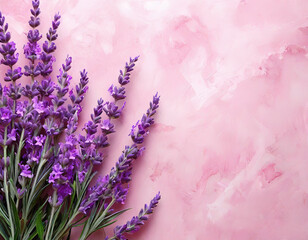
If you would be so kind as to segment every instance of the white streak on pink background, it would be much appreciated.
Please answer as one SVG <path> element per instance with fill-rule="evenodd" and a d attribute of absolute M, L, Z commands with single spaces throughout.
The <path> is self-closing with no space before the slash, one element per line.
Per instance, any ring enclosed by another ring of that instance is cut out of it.
<path fill-rule="evenodd" d="M 156 0 L 149 1 L 105 0 L 60 0 L 42 1 L 42 31 L 46 31 L 55 12 L 60 11 L 63 17 L 58 39 L 57 69 L 69 53 L 73 58 L 73 78 L 78 82 L 78 71 L 84 68 L 88 70 L 91 82 L 84 107 L 84 123 L 99 97 L 109 98 L 106 89 L 117 80 L 118 71 L 130 56 L 141 55 L 128 90 L 128 100 L 123 119 L 118 122 L 119 133 L 111 138 L 113 145 L 108 152 L 109 157 L 101 171 L 105 173 L 113 166 L 124 145 L 130 141 L 127 135 L 131 126 L 140 117 L 147 107 L 152 95 L 158 91 L 161 96 L 161 104 L 156 126 L 152 129 L 146 143 L 147 150 L 143 157 L 136 163 L 127 204 L 134 209 L 123 216 L 118 223 L 123 223 L 134 214 L 160 190 L 162 194 L 161 203 L 146 226 L 132 239 L 171 240 L 308 240 L 308 60 L 307 55 L 308 33 L 308 2 L 304 0 Z M 0 0 L 1 11 L 6 15 L 20 52 L 26 37 L 30 1 Z M 101 233 L 91 239 L 103 239 Z"/>

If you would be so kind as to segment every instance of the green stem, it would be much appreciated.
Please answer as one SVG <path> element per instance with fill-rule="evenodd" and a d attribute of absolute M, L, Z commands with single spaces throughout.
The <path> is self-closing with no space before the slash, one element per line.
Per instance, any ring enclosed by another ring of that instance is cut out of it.
<path fill-rule="evenodd" d="M 56 208 L 55 207 L 57 200 L 57 195 L 56 191 L 54 191 L 53 196 L 53 200 L 51 213 L 49 223 L 48 221 L 48 226 L 46 236 L 45 240 L 46 238 L 46 240 L 51 239 L 51 235 L 50 237 L 48 236 L 53 234 L 52 233 L 51 229 L 53 224 L 53 220 Z"/>
<path fill-rule="evenodd" d="M 34 193 L 36 188 L 36 184 L 38 179 L 39 174 L 43 166 L 46 162 L 46 159 L 42 159 L 39 164 L 37 171 L 37 175 L 36 173 L 35 178 L 33 184 L 31 188 L 31 191 L 29 195 L 26 208 L 24 216 L 24 219 L 27 220 L 27 217 Z"/>
<path fill-rule="evenodd" d="M 12 216 L 10 204 L 9 194 L 9 190 L 7 182 L 7 147 L 6 143 L 7 139 L 7 126 L 5 127 L 4 136 L 4 150 L 3 148 L 4 154 L 4 189 L 6 200 L 7 205 L 7 209 L 9 216 L 11 233 L 13 238 L 15 237 L 14 226 L 12 218 Z"/>
<path fill-rule="evenodd" d="M 15 114 L 16 110 L 16 99 L 14 99 L 13 106 L 13 114 Z M 15 81 L 11 81 L 13 82 L 14 89 L 16 86 L 16 82 Z M 14 127 L 14 120 L 12 120 L 12 130 Z M 12 65 L 10 68 L 12 72 L 13 70 Z"/>
<path fill-rule="evenodd" d="M 17 197 L 16 208 L 17 210 L 19 206 L 19 203 L 20 199 L 18 198 Z"/>
<path fill-rule="evenodd" d="M 113 205 L 116 201 L 114 198 L 112 200 L 102 214 L 98 219 L 97 217 L 97 219 L 92 227 L 90 227 L 89 231 L 85 233 L 85 231 L 82 235 L 79 239 L 79 240 L 83 240 L 87 239 L 88 236 L 92 234 L 104 219 L 107 214 L 109 210 Z"/>
<path fill-rule="evenodd" d="M 105 204 L 105 200 L 104 200 L 101 205 L 99 209 L 98 208 L 98 213 L 100 213 L 103 209 Z M 94 218 L 94 222 L 95 221 L 99 218 L 99 214 Z"/>
<path fill-rule="evenodd" d="M 62 235 L 66 233 L 66 231 L 70 229 L 72 226 L 72 224 L 71 224 L 79 213 L 79 211 L 77 212 L 70 218 L 65 227 L 64 226 L 60 233 L 56 234 L 55 239 L 61 239 Z"/>
<path fill-rule="evenodd" d="M 45 154 L 47 146 L 48 146 L 49 142 L 49 136 L 47 136 L 41 156 L 41 157 L 36 174 L 35 175 L 34 181 L 33 181 L 30 193 L 28 196 L 27 201 L 27 203 L 24 209 L 23 210 L 23 218 L 26 224 L 27 220 L 27 218 L 30 211 L 30 207 L 33 199 L 33 195 L 34 195 L 36 190 L 36 186 L 38 179 L 40 175 L 41 170 L 47 161 L 47 160 L 43 158 Z"/>
<path fill-rule="evenodd" d="M 22 144 L 24 136 L 25 131 L 24 127 L 23 129 L 20 137 L 19 146 L 18 144 L 18 149 L 15 161 L 15 168 L 14 181 L 15 185 L 16 185 L 18 177 L 18 165 L 20 161 L 20 156 L 23 145 L 22 147 L 23 144 Z"/>
<path fill-rule="evenodd" d="M 103 221 L 109 210 L 113 205 L 116 201 L 117 200 L 113 198 L 112 200 L 102 214 L 97 220 L 96 223 L 98 223 L 94 225 L 94 228 L 98 227 L 99 224 Z"/>

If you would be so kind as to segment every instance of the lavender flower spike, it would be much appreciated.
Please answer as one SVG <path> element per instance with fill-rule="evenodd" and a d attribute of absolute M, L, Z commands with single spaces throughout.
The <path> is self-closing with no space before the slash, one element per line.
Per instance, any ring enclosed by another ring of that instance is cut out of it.
<path fill-rule="evenodd" d="M 135 62 L 137 62 L 139 58 L 139 56 L 138 56 L 134 58 L 130 58 L 130 60 L 128 64 L 127 62 L 124 70 L 124 73 L 121 69 L 120 72 L 118 79 L 118 83 L 119 82 L 121 86 L 123 86 L 129 83 L 130 77 L 130 72 L 133 71 L 133 67 L 135 66 Z"/>
<path fill-rule="evenodd" d="M 78 85 L 76 85 L 76 95 L 74 94 L 73 89 L 70 90 L 69 95 L 71 100 L 73 104 L 79 104 L 83 101 L 84 97 L 84 95 L 87 91 L 88 90 L 88 86 L 87 85 L 89 81 L 88 79 L 86 70 L 85 69 L 81 72 L 80 73 L 80 81 Z"/>
<path fill-rule="evenodd" d="M 132 127 L 131 131 L 129 135 L 130 135 L 134 143 L 139 144 L 143 143 L 145 134 L 148 134 L 148 130 L 147 129 L 154 123 L 154 119 L 153 116 L 156 112 L 156 110 L 159 106 L 159 97 L 157 92 L 156 95 L 153 96 L 153 100 L 154 101 L 150 102 L 150 107 L 147 111 L 146 114 L 145 113 L 140 121 L 139 121 L 134 125 Z"/>
<path fill-rule="evenodd" d="M 138 132 L 132 131 L 130 135 L 134 143 L 132 146 L 126 146 L 124 150 L 116 163 L 116 166 L 112 168 L 110 174 L 106 176 L 102 179 L 99 179 L 94 187 L 90 188 L 87 196 L 82 202 L 81 206 L 79 210 L 84 213 L 90 210 L 99 199 L 109 200 L 113 197 L 117 202 L 124 203 L 127 191 L 122 185 L 127 183 L 131 180 L 131 176 L 132 164 L 134 160 L 138 158 L 144 149 L 145 148 L 138 148 L 137 144 L 143 143 L 145 135 L 146 135 L 149 127 L 155 122 L 153 117 L 159 105 L 159 97 L 157 93 L 153 98 L 153 102 L 150 102 L 150 107 L 147 111 L 143 116 L 141 120 L 137 122 L 138 128 Z M 132 127 L 135 129 L 135 126 Z"/>
<path fill-rule="evenodd" d="M 152 213 L 153 213 L 153 209 L 157 206 L 158 202 L 161 198 L 161 196 L 159 192 L 151 201 L 149 205 L 145 204 L 144 208 L 140 210 L 138 216 L 135 216 L 129 221 L 125 224 L 121 226 L 117 226 L 114 230 L 114 237 L 110 238 L 111 239 L 121 240 L 125 240 L 128 239 L 124 236 L 126 233 L 138 231 L 140 227 L 140 226 L 144 225 L 144 221 L 148 220 L 148 215 Z"/>
<path fill-rule="evenodd" d="M 9 31 L 8 33 L 8 25 L 5 21 L 5 17 L 3 17 L 0 11 L 0 42 L 1 43 L 0 53 L 3 57 L 1 60 L 1 64 L 3 64 L 7 66 L 9 66 L 9 68 L 6 73 L 5 76 L 4 80 L 10 82 L 8 81 L 12 81 L 14 82 L 22 76 L 21 68 L 19 67 L 13 70 L 13 66 L 17 63 L 19 55 L 19 54 L 14 52 L 16 52 L 16 45 L 12 40 L 10 43 L 11 35 Z"/>
<path fill-rule="evenodd" d="M 28 32 L 27 36 L 28 42 L 24 47 L 24 53 L 26 57 L 26 58 L 30 60 L 30 64 L 25 66 L 24 68 L 25 70 L 24 75 L 33 77 L 32 78 L 34 81 L 34 77 L 38 76 L 40 73 L 39 66 L 34 66 L 34 61 L 39 58 L 41 53 L 41 49 L 38 43 L 38 42 L 42 37 L 42 35 L 40 34 L 38 29 L 36 29 L 40 24 L 40 20 L 39 16 L 40 12 L 39 4 L 40 4 L 39 0 L 33 0 L 32 2 L 32 6 L 33 8 L 29 11 L 31 12 L 31 16 L 29 22 L 29 24 L 31 28 Z"/>
<path fill-rule="evenodd" d="M 57 38 L 58 37 L 57 30 L 60 24 L 60 20 L 61 16 L 59 14 L 55 14 L 53 22 L 52 20 L 52 27 L 51 27 L 46 35 L 47 39 L 43 44 L 43 51 L 40 58 L 41 58 L 42 62 L 39 63 L 39 64 L 41 75 L 45 77 L 49 75 L 52 71 L 52 65 L 55 60 L 51 53 L 53 53 L 56 49 L 56 45 L 54 42 Z"/>

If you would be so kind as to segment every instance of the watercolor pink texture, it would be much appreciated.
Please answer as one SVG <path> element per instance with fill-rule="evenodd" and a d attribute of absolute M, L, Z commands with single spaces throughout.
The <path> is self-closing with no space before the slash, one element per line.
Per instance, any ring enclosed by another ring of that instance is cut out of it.
<path fill-rule="evenodd" d="M 146 151 L 136 164 L 127 203 L 132 209 L 119 220 L 120 224 L 125 222 L 160 190 L 162 195 L 162 200 L 150 220 L 139 233 L 130 238 L 138 240 L 308 240 L 308 0 L 111 0 L 41 0 L 41 31 L 47 31 L 54 13 L 59 11 L 62 17 L 57 44 L 57 69 L 68 54 L 73 57 L 73 81 L 77 82 L 80 69 L 87 68 L 91 83 L 84 103 L 83 122 L 87 119 L 98 98 L 109 98 L 107 88 L 116 81 L 118 73 L 130 56 L 140 55 L 131 83 L 127 90 L 127 102 L 123 118 L 117 122 L 118 133 L 111 138 L 112 145 L 108 152 L 108 158 L 100 170 L 103 174 L 113 166 L 124 145 L 130 141 L 128 135 L 130 128 L 147 108 L 153 94 L 158 91 L 161 96 L 161 102 L 156 124 L 146 139 Z M 0 0 L 0 9 L 6 16 L 19 52 L 21 52 L 28 26 L 30 0 Z M 94 240 L 103 239 L 101 232 L 90 238 Z M 112 234 L 112 228 L 108 228 L 106 234 Z M 4 70 L 0 66 L 0 74 L 4 76 Z"/>

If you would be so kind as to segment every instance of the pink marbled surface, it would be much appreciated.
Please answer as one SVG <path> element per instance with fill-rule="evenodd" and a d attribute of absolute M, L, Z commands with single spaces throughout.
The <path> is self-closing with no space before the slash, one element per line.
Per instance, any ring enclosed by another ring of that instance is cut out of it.
<path fill-rule="evenodd" d="M 114 0 L 110 1 L 94 0 L 42 0 L 41 9 L 43 13 L 41 30 L 46 31 L 54 13 L 59 10 L 63 17 L 58 40 L 57 69 L 68 53 L 73 57 L 73 77 L 77 83 L 79 69 L 87 68 L 91 81 L 84 108 L 84 122 L 99 96 L 108 98 L 107 87 L 117 79 L 118 71 L 130 56 L 141 55 L 128 90 L 128 100 L 123 119 L 118 122 L 119 133 L 111 138 L 113 146 L 108 151 L 108 158 L 100 172 L 105 173 L 112 167 L 125 143 L 129 141 L 127 134 L 131 126 L 141 115 L 147 107 L 152 95 L 157 91 L 161 94 L 161 104 L 156 124 L 146 142 L 147 150 L 141 159 L 136 163 L 127 204 L 132 209 L 119 220 L 121 224 L 133 215 L 160 190 L 162 194 L 161 203 L 146 226 L 132 239 L 169 240 L 308 240 L 308 91 L 308 0 L 146 0 L 140 1 Z M 7 17 L 11 31 L 20 51 L 25 40 L 30 0 L 0 0 L 0 9 Z M 102 239 L 102 235 L 98 234 L 91 239 Z"/>

